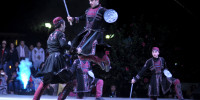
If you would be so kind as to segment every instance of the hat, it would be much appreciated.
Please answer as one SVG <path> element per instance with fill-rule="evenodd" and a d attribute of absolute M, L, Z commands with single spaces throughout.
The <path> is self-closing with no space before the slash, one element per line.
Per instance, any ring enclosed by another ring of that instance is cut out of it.
<path fill-rule="evenodd" d="M 58 26 L 64 21 L 62 17 L 57 17 L 53 19 L 53 23 L 56 28 Z"/>
<path fill-rule="evenodd" d="M 157 50 L 159 53 L 159 48 L 158 47 L 154 47 L 153 46 L 152 51 L 155 50 Z"/>

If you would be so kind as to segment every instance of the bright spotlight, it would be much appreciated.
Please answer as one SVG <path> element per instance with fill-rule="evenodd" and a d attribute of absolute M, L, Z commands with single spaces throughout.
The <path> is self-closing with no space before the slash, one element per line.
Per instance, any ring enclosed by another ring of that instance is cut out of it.
<path fill-rule="evenodd" d="M 110 39 L 110 35 L 106 35 L 105 37 L 106 39 Z"/>
<path fill-rule="evenodd" d="M 45 23 L 45 27 L 49 28 L 50 29 L 51 28 L 51 24 L 49 23 Z"/>

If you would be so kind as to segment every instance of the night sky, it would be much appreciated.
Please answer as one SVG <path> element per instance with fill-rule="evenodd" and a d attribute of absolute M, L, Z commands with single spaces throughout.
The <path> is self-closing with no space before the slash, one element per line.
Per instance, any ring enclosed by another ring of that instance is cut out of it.
<path fill-rule="evenodd" d="M 154 25 L 165 25 L 170 27 L 173 31 L 173 33 L 168 33 L 166 38 L 158 38 L 157 40 L 162 43 L 170 49 L 178 49 L 178 51 L 173 53 L 180 58 L 185 67 L 185 74 L 192 74 L 191 77 L 197 78 L 198 73 L 192 73 L 193 71 L 198 72 L 197 70 L 199 66 L 199 52 L 198 48 L 199 44 L 199 39 L 197 35 L 200 35 L 199 28 L 199 17 L 198 13 L 200 8 L 197 1 L 192 0 L 101 0 L 102 6 L 103 6 L 109 9 L 114 9 L 118 12 L 119 16 L 117 23 L 122 26 L 125 24 L 129 25 L 133 18 L 137 18 L 143 15 L 145 21 Z M 0 40 L 5 39 L 11 41 L 14 39 L 24 39 L 28 43 L 33 44 L 39 40 L 44 44 L 46 44 L 46 40 L 48 33 L 52 31 L 52 29 L 45 32 L 44 23 L 48 22 L 52 23 L 53 18 L 60 16 L 66 20 L 67 15 L 62 0 L 10 0 L 12 1 L 5 0 L 1 5 L 1 17 Z M 69 10 L 71 16 L 78 16 L 82 15 L 89 6 L 88 0 L 66 0 Z M 67 22 L 66 32 L 68 39 L 72 40 L 75 35 L 81 30 L 84 24 L 70 26 Z M 163 34 L 155 33 L 158 37 Z M 197 83 L 197 80 L 193 81 Z M 162 51 L 167 51 L 166 49 Z"/>

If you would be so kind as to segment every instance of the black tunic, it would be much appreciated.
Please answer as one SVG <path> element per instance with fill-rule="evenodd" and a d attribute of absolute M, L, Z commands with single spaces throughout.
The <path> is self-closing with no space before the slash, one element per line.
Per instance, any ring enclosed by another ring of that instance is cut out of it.
<path fill-rule="evenodd" d="M 63 55 L 64 54 L 64 50 L 66 49 L 70 49 L 70 47 L 67 43 L 66 41 L 65 34 L 62 32 L 58 30 L 56 30 L 52 33 L 51 33 L 47 41 L 47 46 L 49 54 L 49 55 L 45 62 L 44 67 L 40 70 L 42 71 L 38 72 L 36 76 L 38 77 L 40 76 L 44 76 L 44 77 L 43 81 L 47 83 L 62 83 L 63 81 L 57 74 L 60 70 L 66 67 L 66 63 Z"/>
<path fill-rule="evenodd" d="M 148 91 L 148 95 L 151 96 L 159 96 L 160 87 L 161 85 L 161 89 L 163 93 L 164 94 L 168 92 L 172 84 L 172 79 L 168 78 L 163 74 L 163 70 L 167 68 L 164 58 L 160 57 L 158 59 L 152 58 L 148 59 L 143 67 L 140 72 L 136 75 L 135 79 L 136 81 L 139 80 L 146 70 L 150 70 L 151 72 L 151 77 Z M 159 65 L 156 65 L 157 64 Z M 156 67 L 157 66 L 159 67 Z"/>
<path fill-rule="evenodd" d="M 84 30 L 79 33 L 77 37 L 73 40 L 72 45 L 72 47 L 76 47 L 74 48 L 80 47 L 82 48 L 82 52 L 81 54 L 86 56 L 93 55 L 99 56 L 101 59 L 105 53 L 104 48 L 109 46 L 103 42 L 103 37 L 104 37 L 103 33 L 105 30 L 105 22 L 103 18 L 104 12 L 107 10 L 104 8 L 100 6 L 102 5 L 98 5 L 98 6 L 94 8 L 90 8 L 86 10 L 85 14 L 79 17 L 76 17 L 74 18 L 76 23 L 78 23 L 80 19 L 81 20 L 86 20 L 86 27 L 85 25 Z"/>

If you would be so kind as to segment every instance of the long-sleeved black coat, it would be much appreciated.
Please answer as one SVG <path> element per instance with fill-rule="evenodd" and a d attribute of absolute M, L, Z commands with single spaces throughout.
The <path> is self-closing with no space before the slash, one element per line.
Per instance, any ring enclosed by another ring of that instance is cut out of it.
<path fill-rule="evenodd" d="M 102 7 L 100 6 L 102 5 L 99 5 L 93 8 L 90 8 L 85 11 L 85 14 L 79 17 L 75 17 L 74 20 L 77 23 L 82 20 L 85 20 L 86 22 L 86 27 L 85 25 L 84 30 L 79 33 L 75 38 L 72 43 L 72 47 L 76 47 L 74 48 L 81 47 L 82 49 L 82 53 L 80 54 L 87 56 L 92 55 L 96 55 L 100 57 L 101 58 L 105 54 L 104 49 L 104 48 L 108 46 L 105 44 L 103 40 L 104 36 L 104 34 L 103 34 L 105 30 L 106 22 L 105 22 L 103 17 L 104 13 L 106 10 L 106 8 Z"/>
<path fill-rule="evenodd" d="M 136 81 L 140 79 L 145 72 L 145 71 L 150 70 L 151 72 L 151 77 L 148 91 L 148 95 L 151 96 L 159 96 L 160 94 L 160 89 L 163 93 L 163 94 L 167 93 L 169 90 L 172 84 L 172 80 L 171 79 L 166 77 L 163 73 L 163 70 L 167 68 L 164 58 L 160 57 L 158 59 L 152 58 L 148 59 L 143 67 L 139 73 L 134 78 Z M 160 62 L 160 68 L 155 66 L 155 63 L 157 63 Z M 160 88 L 161 85 L 161 90 Z"/>
<path fill-rule="evenodd" d="M 46 79 L 48 82 L 49 83 L 58 83 L 63 80 L 58 78 L 61 78 L 58 76 L 56 76 L 59 71 L 64 68 L 67 67 L 66 64 L 65 57 L 64 59 L 63 53 L 64 55 L 64 50 L 67 49 L 69 50 L 71 46 L 67 44 L 66 37 L 65 39 L 65 34 L 59 30 L 57 30 L 50 34 L 50 35 L 47 41 L 47 46 L 49 54 L 49 55 L 45 62 L 43 67 L 36 75 L 36 77 L 44 76 L 44 83 Z"/>

